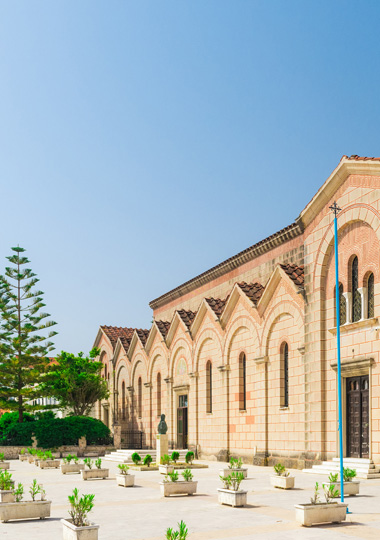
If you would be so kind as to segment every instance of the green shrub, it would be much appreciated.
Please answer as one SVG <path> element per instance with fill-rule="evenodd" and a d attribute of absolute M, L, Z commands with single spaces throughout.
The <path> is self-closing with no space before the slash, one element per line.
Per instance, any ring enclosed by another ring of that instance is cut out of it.
<path fill-rule="evenodd" d="M 0 418 L 0 437 L 3 436 L 6 431 L 14 424 L 18 424 L 19 414 L 18 412 L 5 412 Z M 23 417 L 25 422 L 23 423 L 32 422 L 36 420 L 35 416 L 28 413 L 24 412 Z"/>
<path fill-rule="evenodd" d="M 134 452 L 131 457 L 132 460 L 135 465 L 137 465 L 141 462 L 141 458 L 139 454 L 136 452 Z"/>
<path fill-rule="evenodd" d="M 171 456 L 171 460 L 175 463 L 176 463 L 180 456 L 179 452 L 175 451 L 173 451 Z"/>
<path fill-rule="evenodd" d="M 186 453 L 186 455 L 185 460 L 187 464 L 192 464 L 192 462 L 194 459 L 194 452 L 190 451 Z"/>
<path fill-rule="evenodd" d="M 161 456 L 160 463 L 163 465 L 169 465 L 171 460 L 169 455 L 167 454 L 163 454 L 165 455 Z"/>
<path fill-rule="evenodd" d="M 149 467 L 152 462 L 152 456 L 149 454 L 147 454 L 144 459 L 143 462 L 144 465 Z"/>
<path fill-rule="evenodd" d="M 166 532 L 166 540 L 186 540 L 188 535 L 188 530 L 185 523 L 182 520 L 179 524 L 178 522 L 179 530 L 175 532 L 172 528 L 168 528 Z"/>
<path fill-rule="evenodd" d="M 73 495 L 69 495 L 68 498 L 70 505 L 70 509 L 69 513 L 71 517 L 73 524 L 77 527 L 82 527 L 88 525 L 87 515 L 91 511 L 94 506 L 94 502 L 95 494 L 86 494 L 79 498 L 79 493 L 77 487 L 73 491 Z"/>
<path fill-rule="evenodd" d="M 182 473 L 182 475 L 185 481 L 191 481 L 193 479 L 193 475 L 190 469 L 185 469 Z"/>

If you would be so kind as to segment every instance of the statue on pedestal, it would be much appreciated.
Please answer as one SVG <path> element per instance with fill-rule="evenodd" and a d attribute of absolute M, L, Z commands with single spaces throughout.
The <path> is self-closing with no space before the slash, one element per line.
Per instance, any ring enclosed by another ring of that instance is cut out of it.
<path fill-rule="evenodd" d="M 165 421 L 165 414 L 161 414 L 161 419 L 158 425 L 158 434 L 164 435 L 167 433 L 168 427 Z"/>

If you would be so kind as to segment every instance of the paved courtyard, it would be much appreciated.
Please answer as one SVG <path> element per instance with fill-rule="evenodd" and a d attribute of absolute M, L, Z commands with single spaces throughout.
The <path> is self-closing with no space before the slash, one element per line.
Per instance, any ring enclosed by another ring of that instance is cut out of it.
<path fill-rule="evenodd" d="M 161 498 L 158 483 L 162 478 L 158 471 L 146 472 L 134 471 L 136 488 L 120 488 L 115 483 L 116 464 L 110 463 L 110 479 L 102 480 L 83 481 L 79 475 L 62 475 L 59 470 L 42 470 L 25 462 L 11 461 L 11 471 L 16 482 L 23 482 L 26 493 L 34 477 L 44 486 L 48 499 L 52 501 L 52 517 L 45 521 L 36 520 L 0 523 L 0 537 L 5 540 L 57 540 L 62 537 L 61 518 L 68 517 L 68 496 L 74 487 L 78 487 L 81 493 L 95 493 L 95 507 L 90 516 L 93 521 L 100 525 L 99 540 L 164 540 L 167 527 L 174 526 L 183 518 L 190 531 L 189 540 L 227 540 L 254 539 L 279 540 L 315 539 L 327 540 L 360 538 L 375 540 L 380 540 L 380 480 L 361 480 L 361 496 L 348 498 L 350 513 L 346 524 L 303 528 L 295 522 L 294 504 L 308 501 L 315 481 L 323 481 L 326 477 L 293 471 L 296 477 L 296 489 L 289 491 L 273 490 L 269 484 L 270 468 L 248 466 L 249 478 L 241 484 L 248 492 L 248 507 L 235 509 L 217 504 L 217 489 L 220 485 L 219 476 L 220 463 L 208 462 L 209 468 L 194 470 L 194 479 L 198 481 L 198 494 L 191 497 L 181 497 Z"/>

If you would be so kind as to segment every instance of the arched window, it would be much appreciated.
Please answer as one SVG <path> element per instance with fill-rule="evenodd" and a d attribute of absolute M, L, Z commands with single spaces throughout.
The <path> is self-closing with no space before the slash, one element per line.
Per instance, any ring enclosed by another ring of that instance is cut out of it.
<path fill-rule="evenodd" d="M 108 365 L 104 364 L 104 377 L 106 381 L 107 379 L 107 366 Z"/>
<path fill-rule="evenodd" d="M 141 377 L 139 377 L 138 382 L 138 417 L 141 418 L 142 416 L 142 381 Z"/>
<path fill-rule="evenodd" d="M 157 416 L 160 416 L 161 414 L 161 375 L 159 372 L 157 375 Z"/>
<path fill-rule="evenodd" d="M 280 395 L 280 402 L 282 407 L 289 407 L 289 349 L 288 345 L 285 341 L 281 346 L 280 379 L 281 384 L 280 387 L 281 392 Z"/>
<path fill-rule="evenodd" d="M 125 400 L 125 383 L 123 380 L 122 387 L 122 419 L 125 420 L 126 413 Z"/>
<path fill-rule="evenodd" d="M 367 316 L 368 318 L 372 318 L 375 316 L 374 313 L 374 276 L 372 272 L 368 277 L 367 282 L 368 307 L 368 311 Z"/>
<path fill-rule="evenodd" d="M 339 284 L 339 297 L 340 319 L 340 325 L 342 325 L 346 323 L 346 299 L 343 295 L 343 284 Z M 336 327 L 336 295 L 335 293 L 336 289 L 334 286 L 334 323 Z"/>
<path fill-rule="evenodd" d="M 208 413 L 212 413 L 212 364 L 210 360 L 209 360 L 206 365 L 206 412 Z"/>
<path fill-rule="evenodd" d="M 246 357 L 244 353 L 241 353 L 239 357 L 239 410 L 246 410 Z"/>
<path fill-rule="evenodd" d="M 361 320 L 361 295 L 358 289 L 359 284 L 358 281 L 358 258 L 355 256 L 352 261 L 351 266 L 351 275 L 352 309 L 352 321 L 355 322 Z"/>

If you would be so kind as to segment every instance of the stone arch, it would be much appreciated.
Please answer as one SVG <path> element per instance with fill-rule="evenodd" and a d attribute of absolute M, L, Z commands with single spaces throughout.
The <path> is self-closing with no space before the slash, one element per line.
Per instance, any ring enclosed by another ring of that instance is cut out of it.
<path fill-rule="evenodd" d="M 143 367 L 143 373 L 145 377 L 145 381 L 142 382 L 147 382 L 147 368 L 145 360 L 142 354 L 140 353 L 139 352 L 133 360 L 132 370 L 131 375 L 131 384 L 135 389 L 135 377 L 136 371 L 140 363 Z"/>
<path fill-rule="evenodd" d="M 242 315 L 233 320 L 226 333 L 224 342 L 223 353 L 223 365 L 229 365 L 229 359 L 230 349 L 234 338 L 236 334 L 240 329 L 245 328 L 249 332 L 252 337 L 255 350 L 259 350 L 260 344 L 259 334 L 257 329 L 253 322 L 247 315 Z"/>
<path fill-rule="evenodd" d="M 215 342 L 218 348 L 218 351 L 220 355 L 220 360 L 222 363 L 222 345 L 219 337 L 216 331 L 213 329 L 208 328 L 203 330 L 199 335 L 197 340 L 195 344 L 194 356 L 193 361 L 194 362 L 193 369 L 194 373 L 198 371 L 199 363 L 199 358 L 203 348 L 207 341 L 211 340 Z M 213 361 L 213 365 L 218 366 L 217 362 Z"/>
<path fill-rule="evenodd" d="M 261 342 L 262 351 L 263 355 L 267 355 L 268 351 L 268 346 L 270 334 L 273 327 L 276 323 L 280 316 L 285 315 L 291 316 L 297 325 L 300 342 L 303 337 L 303 318 L 302 314 L 297 305 L 289 301 L 283 302 L 278 302 L 269 312 L 264 325 Z"/>
<path fill-rule="evenodd" d="M 183 351 L 183 355 L 187 361 L 187 368 L 188 374 L 191 370 L 192 366 L 192 352 L 189 344 L 187 340 L 180 336 L 173 345 L 172 353 L 169 359 L 169 376 L 174 378 L 174 367 L 177 360 L 179 354 Z"/>
<path fill-rule="evenodd" d="M 152 378 L 155 363 L 160 359 L 161 359 L 164 366 L 165 366 L 166 372 L 162 374 L 163 378 L 167 376 L 168 368 L 168 359 L 164 349 L 160 343 L 151 350 L 151 354 L 148 360 L 148 382 L 153 383 Z"/>

